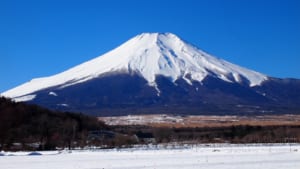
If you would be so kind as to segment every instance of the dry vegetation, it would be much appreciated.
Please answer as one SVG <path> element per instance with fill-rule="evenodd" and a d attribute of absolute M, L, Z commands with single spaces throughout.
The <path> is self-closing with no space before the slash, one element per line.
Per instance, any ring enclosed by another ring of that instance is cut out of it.
<path fill-rule="evenodd" d="M 110 125 L 143 125 L 155 127 L 162 127 L 181 128 L 192 127 L 190 128 L 201 127 L 224 127 L 245 125 L 256 126 L 300 126 L 300 115 L 275 115 L 253 116 L 194 116 L 184 116 L 162 115 L 135 115 L 133 116 L 129 116 L 107 117 L 99 117 L 99 119 Z"/>
<path fill-rule="evenodd" d="M 153 135 L 157 143 L 179 142 L 190 143 L 270 143 L 285 143 L 289 142 L 298 143 L 300 142 L 300 115 L 279 115 L 251 116 L 184 116 L 162 115 L 140 115 L 138 116 L 104 117 L 99 118 L 112 127 L 117 131 L 121 133 L 144 133 Z"/>

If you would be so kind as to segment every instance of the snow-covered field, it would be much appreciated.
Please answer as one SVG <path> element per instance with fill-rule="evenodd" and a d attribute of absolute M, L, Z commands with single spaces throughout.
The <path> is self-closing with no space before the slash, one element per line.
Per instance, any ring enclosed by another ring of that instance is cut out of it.
<path fill-rule="evenodd" d="M 206 146 L 202 145 L 193 147 L 186 148 L 162 149 L 163 148 L 155 149 L 144 148 L 113 150 L 98 150 L 94 151 L 90 150 L 78 150 L 70 152 L 62 152 L 60 153 L 56 151 L 48 152 L 38 152 L 43 155 L 32 156 L 26 155 L 30 152 L 19 152 L 15 153 L 7 152 L 1 152 L 0 161 L 0 168 L 3 169 L 202 169 L 257 169 L 300 169 L 300 144 L 296 145 L 274 145 L 270 146 L 266 145 L 214 145 Z"/>

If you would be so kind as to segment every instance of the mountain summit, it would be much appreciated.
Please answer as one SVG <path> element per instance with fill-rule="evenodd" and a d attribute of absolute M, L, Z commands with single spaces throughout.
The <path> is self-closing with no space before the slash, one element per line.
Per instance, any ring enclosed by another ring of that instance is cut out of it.
<path fill-rule="evenodd" d="M 74 67 L 61 73 L 49 77 L 34 79 L 22 85 L 2 93 L 2 95 L 15 99 L 17 101 L 28 101 L 46 106 L 52 108 L 62 108 L 71 110 L 101 112 L 100 110 L 110 111 L 109 109 L 133 107 L 139 111 L 144 112 L 139 107 L 157 108 L 163 105 L 174 106 L 179 105 L 182 109 L 186 106 L 180 104 L 193 105 L 196 111 L 201 111 L 196 108 L 203 104 L 212 102 L 213 98 L 218 97 L 225 99 L 230 99 L 217 104 L 234 104 L 238 105 L 242 103 L 249 104 L 251 101 L 256 99 L 269 104 L 273 98 L 268 98 L 262 88 L 268 82 L 273 79 L 257 72 L 236 65 L 210 55 L 182 40 L 172 33 L 144 33 L 134 37 L 115 49 L 103 55 Z M 180 101 L 175 97 L 182 97 L 188 100 Z"/>

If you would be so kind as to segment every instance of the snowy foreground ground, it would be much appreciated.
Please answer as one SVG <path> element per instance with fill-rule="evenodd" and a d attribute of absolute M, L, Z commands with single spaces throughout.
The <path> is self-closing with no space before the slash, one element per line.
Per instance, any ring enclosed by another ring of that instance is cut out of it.
<path fill-rule="evenodd" d="M 40 152 L 42 155 L 31 156 L 27 155 L 31 152 L 19 152 L 15 153 L 9 152 L 1 152 L 0 161 L 0 169 L 202 169 L 275 169 L 300 169 L 300 144 L 295 145 L 213 145 L 207 146 L 203 145 L 191 147 L 179 148 L 142 148 L 114 150 L 78 150 L 70 152 L 60 152 L 54 151 Z"/>

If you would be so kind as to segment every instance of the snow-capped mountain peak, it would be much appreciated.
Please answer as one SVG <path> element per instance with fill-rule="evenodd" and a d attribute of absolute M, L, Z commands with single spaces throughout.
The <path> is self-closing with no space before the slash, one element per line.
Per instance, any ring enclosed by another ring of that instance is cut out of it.
<path fill-rule="evenodd" d="M 184 78 L 189 84 L 193 81 L 197 81 L 201 82 L 206 76 L 212 76 L 230 82 L 235 82 L 239 83 L 247 81 L 250 86 L 260 85 L 263 81 L 267 80 L 267 76 L 262 74 L 230 63 L 226 61 L 212 56 L 185 42 L 175 35 L 171 33 L 144 33 L 134 37 L 115 49 L 103 55 L 74 67 L 66 71 L 49 77 L 34 79 L 24 84 L 3 93 L 2 95 L 13 98 L 15 98 L 28 95 L 37 91 L 51 87 L 58 87 L 62 88 L 90 80 L 106 73 L 115 72 L 136 73 L 148 81 L 149 85 L 155 85 L 155 81 L 158 74 L 170 78 L 173 82 L 180 78 Z"/>

